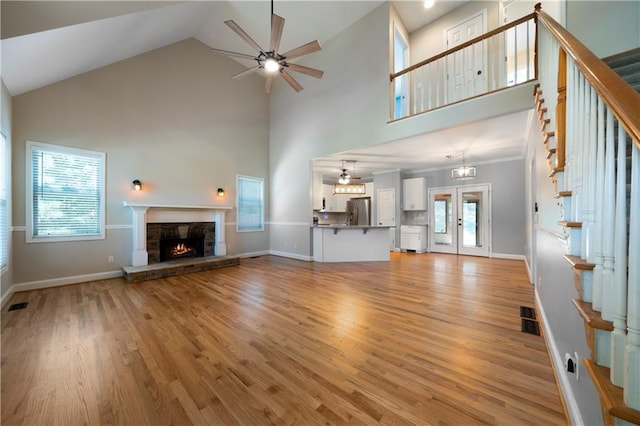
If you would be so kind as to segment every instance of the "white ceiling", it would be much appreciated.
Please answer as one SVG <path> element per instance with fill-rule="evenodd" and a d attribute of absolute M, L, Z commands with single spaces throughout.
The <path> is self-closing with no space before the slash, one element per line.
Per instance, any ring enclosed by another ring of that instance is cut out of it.
<path fill-rule="evenodd" d="M 2 0 L 3 38 L 0 45 L 2 78 L 10 93 L 14 96 L 192 37 L 212 47 L 252 54 L 252 49 L 223 23 L 232 18 L 261 46 L 269 44 L 271 2 L 263 0 L 252 1 L 238 0 L 168 2 L 55 2 L 9 2 Z M 475 162 L 493 161 L 497 158 L 522 157 L 525 136 L 516 137 L 526 125 L 527 112 L 507 116 L 378 146 L 339 154 L 316 161 L 318 167 L 330 176 L 340 167 L 340 160 L 357 160 L 356 172 L 365 176 L 377 171 L 399 169 L 406 171 L 447 167 L 446 155 L 464 151 L 469 159 Z M 288 0 L 274 2 L 274 12 L 286 20 L 281 46 L 284 51 L 316 39 L 322 44 L 379 6 L 383 0 L 365 1 Z M 432 9 L 424 9 L 422 0 L 391 1 L 410 33 L 467 2 L 448 0 L 438 0 Z"/>
<path fill-rule="evenodd" d="M 352 175 L 364 178 L 371 178 L 373 174 L 388 171 L 400 170 L 406 172 L 411 172 L 442 169 L 461 165 L 463 152 L 467 165 L 474 165 L 524 157 L 527 123 L 533 119 L 533 111 L 523 111 L 504 116 L 485 120 L 392 142 L 332 155 L 313 160 L 314 171 L 322 171 L 324 178 L 337 180 L 343 161 L 348 161 L 345 165 Z M 356 161 L 354 170 L 352 161 Z M 446 157 L 453 156 L 452 160 Z"/>

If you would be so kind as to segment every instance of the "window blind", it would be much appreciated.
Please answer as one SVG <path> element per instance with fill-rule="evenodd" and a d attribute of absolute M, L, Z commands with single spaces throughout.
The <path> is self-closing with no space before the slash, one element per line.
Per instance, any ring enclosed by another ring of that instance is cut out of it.
<path fill-rule="evenodd" d="M 263 187 L 263 179 L 239 176 L 237 178 L 237 231 L 260 231 L 264 230 L 264 216 Z"/>
<path fill-rule="evenodd" d="M 47 145 L 31 145 L 31 151 L 32 225 L 32 237 L 67 237 L 103 235 L 104 211 L 103 191 L 104 181 L 104 154 Z"/>

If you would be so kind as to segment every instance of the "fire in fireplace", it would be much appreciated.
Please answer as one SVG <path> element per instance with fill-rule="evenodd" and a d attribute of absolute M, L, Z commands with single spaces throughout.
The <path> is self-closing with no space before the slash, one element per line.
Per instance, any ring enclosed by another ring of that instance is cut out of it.
<path fill-rule="evenodd" d="M 152 264 L 169 260 L 176 259 L 194 257 L 203 257 L 214 256 L 215 230 L 215 224 L 211 222 L 171 223 L 168 222 L 164 223 L 147 223 L 147 239 L 148 263 Z"/>
<path fill-rule="evenodd" d="M 161 239 L 160 242 L 160 262 L 176 259 L 196 257 L 204 257 L 204 237 L 195 237 L 193 238 L 183 238 Z"/>

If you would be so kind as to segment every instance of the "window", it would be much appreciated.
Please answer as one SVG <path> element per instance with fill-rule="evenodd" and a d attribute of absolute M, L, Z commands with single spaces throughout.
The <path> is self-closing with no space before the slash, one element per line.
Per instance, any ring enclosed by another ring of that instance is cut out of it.
<path fill-rule="evenodd" d="M 398 119 L 408 115 L 408 74 L 405 74 L 395 79 L 394 86 L 394 119 Z M 397 27 L 394 27 L 394 72 L 398 72 L 408 67 L 408 45 L 404 38 Z"/>
<path fill-rule="evenodd" d="M 264 231 L 264 196 L 263 179 L 237 175 L 237 231 L 241 232 L 256 231 Z"/>
<path fill-rule="evenodd" d="M 8 159 L 8 155 L 9 147 L 6 135 L 2 132 L 0 132 L 0 270 L 4 270 L 8 265 L 8 241 L 9 223 L 8 219 L 9 215 L 8 208 L 8 179 L 10 167 Z"/>
<path fill-rule="evenodd" d="M 27 234 L 27 242 L 39 242 L 104 239 L 104 194 L 105 154 L 97 152 L 27 141 L 26 167 L 27 171 Z"/>

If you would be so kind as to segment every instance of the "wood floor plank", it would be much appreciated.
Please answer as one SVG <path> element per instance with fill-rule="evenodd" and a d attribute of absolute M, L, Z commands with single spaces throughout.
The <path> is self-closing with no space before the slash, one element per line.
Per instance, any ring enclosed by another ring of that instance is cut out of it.
<path fill-rule="evenodd" d="M 173 424 L 240 425 L 283 424 L 400 424 L 433 425 L 448 424 L 567 425 L 543 337 L 520 332 L 520 306 L 534 306 L 533 293 L 522 261 L 433 254 L 392 254 L 390 262 L 324 264 L 267 256 L 242 260 L 239 266 L 131 284 L 116 279 L 17 293 L 9 303 L 30 302 L 26 310 L 2 311 L 1 424 L 6 425 L 75 424 L 166 425 Z"/>

